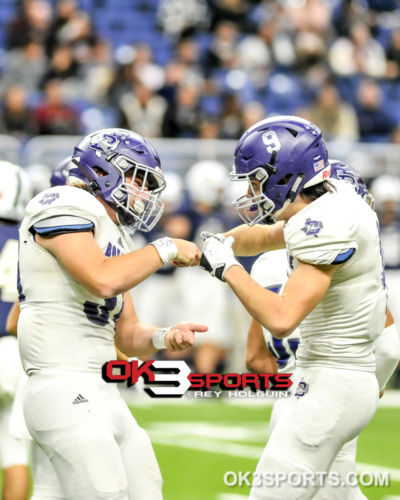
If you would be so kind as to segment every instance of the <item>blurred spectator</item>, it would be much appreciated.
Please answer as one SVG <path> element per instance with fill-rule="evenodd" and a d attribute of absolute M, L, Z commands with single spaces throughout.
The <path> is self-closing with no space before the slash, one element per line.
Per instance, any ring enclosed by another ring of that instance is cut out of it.
<path fill-rule="evenodd" d="M 117 107 L 123 94 L 130 91 L 134 83 L 134 77 L 132 68 L 132 64 L 135 57 L 136 52 L 134 48 L 130 46 L 122 46 L 117 50 L 115 55 L 117 64 L 117 66 L 114 70 L 113 76 L 107 95 L 110 104 Z"/>
<path fill-rule="evenodd" d="M 385 112 L 382 108 L 382 91 L 378 84 L 373 80 L 369 79 L 365 79 L 359 84 L 357 99 L 357 113 L 361 140 L 365 142 L 389 140 L 389 136 L 393 133 L 396 127 L 396 123 L 394 119 Z"/>
<path fill-rule="evenodd" d="M 338 38 L 332 45 L 330 50 L 329 59 L 332 69 L 337 75 L 344 76 L 353 76 L 359 73 L 376 78 L 383 77 L 386 73 L 386 57 L 382 46 L 375 40 L 372 37 L 368 27 L 365 23 L 358 21 L 351 26 L 350 33 L 350 39 L 345 37 Z"/>
<path fill-rule="evenodd" d="M 57 40 L 57 44 L 70 46 L 76 59 L 84 59 L 90 54 L 90 49 L 95 43 L 97 39 L 97 36 L 91 22 L 90 17 L 87 12 L 80 10 L 73 10 L 73 11 L 69 19 L 61 25 L 55 35 Z"/>
<path fill-rule="evenodd" d="M 121 98 L 120 107 L 123 113 L 128 129 L 132 130 L 146 137 L 159 137 L 161 134 L 162 125 L 167 106 L 165 99 L 159 95 L 155 95 L 153 91 L 144 84 L 140 83 L 135 85 L 132 92 L 126 94 Z"/>
<path fill-rule="evenodd" d="M 399 124 L 393 132 L 392 137 L 392 142 L 395 144 L 400 145 L 400 126 Z"/>
<path fill-rule="evenodd" d="M 388 269 L 396 269 L 400 268 L 400 179 L 389 175 L 384 175 L 377 178 L 371 183 L 370 190 L 375 199 L 375 208 L 377 212 L 380 224 L 381 239 L 384 256 L 385 264 Z"/>
<path fill-rule="evenodd" d="M 29 136 L 35 135 L 37 131 L 37 126 L 32 109 L 28 106 L 26 93 L 23 87 L 17 86 L 11 86 L 6 92 L 3 98 L 3 105 L 0 117 L 0 123 L 1 133 L 9 134 L 21 139 L 25 139 Z"/>
<path fill-rule="evenodd" d="M 201 87 L 204 83 L 204 76 L 202 73 L 202 69 L 193 64 L 189 65 L 183 58 L 178 56 L 180 59 L 174 59 L 167 64 L 165 71 L 165 82 L 159 93 L 170 103 L 174 100 L 178 86 L 183 85 Z"/>
<path fill-rule="evenodd" d="M 51 5 L 47 0 L 26 0 L 21 2 L 19 11 L 17 15 L 7 26 L 7 38 L 6 45 L 8 49 L 21 48 L 31 41 L 43 45 L 47 38 L 50 27 L 52 14 Z"/>
<path fill-rule="evenodd" d="M 311 31 L 300 31 L 295 38 L 296 68 L 299 71 L 304 72 L 319 63 L 323 62 L 326 58 L 326 43 L 324 37 Z"/>
<path fill-rule="evenodd" d="M 195 86 L 187 86 L 183 85 L 178 88 L 174 101 L 168 105 L 162 128 L 164 137 L 197 137 L 199 132 L 199 127 L 201 119 L 201 113 L 199 103 L 199 89 Z"/>
<path fill-rule="evenodd" d="M 212 140 L 216 140 L 220 138 L 220 124 L 215 118 L 209 117 L 210 118 L 205 118 L 201 121 L 200 125 L 199 136 L 200 139 Z"/>
<path fill-rule="evenodd" d="M 134 46 L 135 52 L 135 57 L 132 66 L 133 81 L 142 83 L 152 90 L 157 91 L 164 85 L 165 77 L 164 69 L 153 62 L 153 52 L 151 46 L 145 43 L 140 43 Z"/>
<path fill-rule="evenodd" d="M 49 31 L 46 44 L 48 53 L 50 56 L 59 43 L 59 33 L 61 29 L 71 21 L 78 10 L 78 5 L 77 0 L 59 0 L 57 3 L 52 22 Z"/>
<path fill-rule="evenodd" d="M 236 60 L 237 52 L 236 53 L 238 38 L 239 34 L 237 28 L 233 23 L 225 21 L 221 21 L 216 27 L 211 43 L 205 55 L 205 65 L 206 77 L 215 70 L 220 68 L 227 69 L 233 66 L 233 64 Z"/>
<path fill-rule="evenodd" d="M 247 0 L 215 0 L 209 4 L 211 9 L 212 17 L 212 24 L 211 28 L 212 30 L 218 26 L 222 22 L 229 22 L 236 26 L 239 31 L 246 33 L 252 30 L 253 26 L 247 15 L 249 5 Z"/>
<path fill-rule="evenodd" d="M 209 27 L 210 21 L 210 13 L 206 0 L 161 0 L 157 12 L 157 21 L 162 30 L 169 35 L 179 38 L 184 33 L 195 30 L 205 30 Z"/>
<path fill-rule="evenodd" d="M 286 13 L 295 31 L 302 32 L 311 32 L 319 35 L 323 37 L 330 31 L 331 24 L 332 10 L 331 3 L 323 0 L 291 0 L 286 3 Z"/>
<path fill-rule="evenodd" d="M 387 61 L 387 74 L 389 78 L 400 79 L 400 29 L 397 29 L 392 32 L 391 37 L 391 41 L 386 53 Z"/>
<path fill-rule="evenodd" d="M 321 128 L 325 139 L 329 140 L 342 139 L 350 141 L 357 141 L 359 137 L 357 114 L 351 105 L 342 101 L 337 89 L 333 84 L 329 83 L 322 88 L 314 105 L 311 109 L 310 120 Z"/>
<path fill-rule="evenodd" d="M 6 57 L 3 81 L 4 88 L 13 85 L 19 85 L 23 87 L 28 94 L 33 93 L 37 91 L 41 82 L 46 69 L 47 62 L 43 47 L 41 44 L 32 41 L 27 43 L 24 47 L 15 49 L 9 52 Z"/>
<path fill-rule="evenodd" d="M 102 105 L 108 104 L 107 99 L 107 93 L 112 83 L 114 75 L 114 71 L 112 57 L 112 48 L 110 44 L 107 40 L 99 39 L 92 48 L 91 56 L 87 62 L 81 65 L 80 72 L 82 79 L 82 86 L 86 101 Z"/>
<path fill-rule="evenodd" d="M 238 139 L 242 133 L 243 127 L 240 116 L 241 110 L 237 95 L 234 93 L 230 93 L 224 97 L 223 110 L 222 112 L 220 137 L 224 139 Z"/>
<path fill-rule="evenodd" d="M 36 110 L 36 118 L 38 126 L 38 134 L 50 134 L 71 135 L 80 133 L 78 117 L 74 108 L 64 103 L 61 84 L 59 80 L 54 79 L 48 81 L 45 86 L 43 99 Z"/>
<path fill-rule="evenodd" d="M 79 65 L 73 57 L 71 49 L 68 45 L 59 45 L 54 51 L 47 71 L 43 79 L 42 84 L 42 88 L 44 88 L 47 82 L 52 79 L 65 80 L 69 78 L 77 78 L 78 76 Z"/>
<path fill-rule="evenodd" d="M 242 124 L 242 130 L 239 136 L 256 123 L 266 118 L 266 111 L 263 105 L 257 101 L 253 101 L 246 104 L 243 108 L 241 116 Z"/>
<path fill-rule="evenodd" d="M 242 67 L 271 69 L 274 66 L 279 65 L 289 67 L 293 65 L 295 60 L 295 53 L 292 37 L 286 30 L 280 29 L 279 20 L 274 17 L 260 23 L 256 34 L 251 34 L 243 38 L 239 43 L 237 49 L 239 63 Z"/>
<path fill-rule="evenodd" d="M 195 39 L 186 37 L 181 40 L 177 45 L 176 52 L 174 59 L 177 63 L 183 65 L 185 69 L 184 76 L 188 83 L 191 81 L 196 82 L 202 82 L 204 78 L 200 62 L 200 49 L 199 45 Z"/>

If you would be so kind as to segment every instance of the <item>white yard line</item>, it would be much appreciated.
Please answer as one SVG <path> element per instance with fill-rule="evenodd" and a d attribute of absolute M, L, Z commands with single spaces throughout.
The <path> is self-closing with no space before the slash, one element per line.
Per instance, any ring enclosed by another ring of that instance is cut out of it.
<path fill-rule="evenodd" d="M 150 408 L 154 406 L 165 406 L 188 407 L 199 405 L 206 405 L 209 403 L 222 406 L 255 407 L 271 407 L 276 399 L 274 398 L 218 398 L 214 397 L 206 398 L 199 398 L 185 397 L 176 399 L 164 398 L 157 398 L 153 399 L 144 393 L 138 393 L 138 391 L 132 388 L 130 389 L 123 388 L 121 392 L 127 403 L 133 406 L 145 408 Z M 379 402 L 379 408 L 400 408 L 400 390 L 387 390 Z"/>
<path fill-rule="evenodd" d="M 203 451 L 211 453 L 218 453 L 224 455 L 234 456 L 253 459 L 259 459 L 264 448 L 247 445 L 223 442 L 216 440 L 206 440 L 203 438 L 198 440 L 185 437 L 184 441 L 180 441 L 176 436 L 168 436 L 163 433 L 157 433 L 157 431 L 148 431 L 152 442 L 163 445 L 174 446 L 181 448 Z"/>
<path fill-rule="evenodd" d="M 211 440 L 202 438 L 201 439 L 191 438 L 185 435 L 182 442 L 177 435 L 172 436 L 156 430 L 149 430 L 149 432 L 152 442 L 158 444 L 213 453 L 251 459 L 259 459 L 264 448 L 260 447 L 235 443 L 227 443 L 225 440 L 222 444 L 218 439 Z M 396 469 L 373 464 L 357 463 L 357 472 L 378 472 L 383 473 L 388 472 L 390 476 L 390 481 L 400 482 L 400 469 Z"/>
<path fill-rule="evenodd" d="M 368 464 L 357 462 L 356 467 L 358 473 L 365 472 L 374 472 L 383 473 L 388 472 L 390 476 L 390 480 L 393 481 L 400 482 L 400 469 L 396 469 L 383 466 L 381 466 L 373 464 Z M 400 500 L 400 496 L 399 499 Z"/>
<path fill-rule="evenodd" d="M 228 493 L 218 494 L 217 500 L 240 500 L 247 499 L 248 497 L 248 495 L 230 494 Z M 399 498 L 400 498 L 400 497 L 396 497 Z"/>

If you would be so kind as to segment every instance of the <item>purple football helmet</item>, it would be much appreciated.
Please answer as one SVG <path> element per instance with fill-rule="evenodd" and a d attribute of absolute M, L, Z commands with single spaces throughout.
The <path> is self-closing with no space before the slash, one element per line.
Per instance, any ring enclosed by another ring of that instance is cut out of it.
<path fill-rule="evenodd" d="M 375 201 L 372 195 L 368 191 L 367 187 L 363 179 L 357 171 L 352 167 L 339 160 L 330 160 L 331 168 L 331 178 L 342 180 L 350 184 L 354 188 L 355 192 L 359 195 L 374 209 L 375 205 Z"/>
<path fill-rule="evenodd" d="M 131 226 L 138 230 L 146 232 L 150 231 L 158 221 L 162 214 L 164 205 L 159 199 L 160 193 L 166 188 L 165 180 L 160 167 L 160 160 L 158 154 L 149 142 L 140 135 L 128 130 L 120 129 L 104 129 L 91 134 L 82 139 L 75 148 L 72 162 L 76 165 L 87 180 L 92 193 L 106 202 L 112 209 L 116 211 L 119 222 L 125 226 Z M 126 176 L 128 170 L 133 179 L 127 183 Z M 140 181 L 141 187 L 133 183 Z"/>
<path fill-rule="evenodd" d="M 248 129 L 239 140 L 235 152 L 235 159 L 233 170 L 230 175 L 231 180 L 247 180 L 253 196 L 244 195 L 233 202 L 235 208 L 242 220 L 251 226 L 261 222 L 268 224 L 276 223 L 276 217 L 286 209 L 289 204 L 293 202 L 302 189 L 318 184 L 330 176 L 330 167 L 326 145 L 319 128 L 309 121 L 293 116 L 277 116 L 260 121 Z M 260 181 L 260 194 L 257 194 L 252 184 L 252 180 Z M 257 211 L 255 218 L 250 215 Z"/>
<path fill-rule="evenodd" d="M 68 176 L 72 176 L 77 177 L 83 181 L 87 182 L 87 180 L 81 172 L 79 168 L 76 167 L 72 161 L 72 157 L 68 156 L 58 163 L 53 172 L 50 181 L 51 187 L 60 186 L 66 185 Z"/>

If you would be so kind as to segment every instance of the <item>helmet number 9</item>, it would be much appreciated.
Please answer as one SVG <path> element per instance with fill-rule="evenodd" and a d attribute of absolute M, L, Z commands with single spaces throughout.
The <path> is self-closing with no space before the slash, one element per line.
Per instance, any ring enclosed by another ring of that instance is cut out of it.
<path fill-rule="evenodd" d="M 281 150 L 281 145 L 275 131 L 271 130 L 269 130 L 262 135 L 262 139 L 267 148 L 268 153 L 272 154 L 274 150 L 276 152 L 277 152 Z"/>

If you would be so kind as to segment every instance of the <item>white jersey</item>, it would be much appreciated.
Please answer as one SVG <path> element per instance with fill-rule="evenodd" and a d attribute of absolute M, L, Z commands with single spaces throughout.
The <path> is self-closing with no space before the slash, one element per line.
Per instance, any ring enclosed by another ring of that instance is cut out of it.
<path fill-rule="evenodd" d="M 77 221 L 73 228 L 77 231 L 91 227 L 96 242 L 107 257 L 123 254 L 134 250 L 130 237 L 124 228 L 113 223 L 102 204 L 92 195 L 77 187 L 62 186 L 48 189 L 31 200 L 26 209 L 26 215 L 20 228 L 19 285 L 21 312 L 18 327 L 18 336 L 21 356 L 24 368 L 27 374 L 40 370 L 53 369 L 65 371 L 94 372 L 98 373 L 105 362 L 116 358 L 114 343 L 115 323 L 123 310 L 123 295 L 105 300 L 94 296 L 78 283 L 64 269 L 53 255 L 35 243 L 34 235 L 30 230 L 32 226 L 39 227 L 46 224 L 46 220 L 50 218 L 61 222 L 61 231 L 63 219 Z M 79 259 L 79 255 L 70 257 Z"/>
<path fill-rule="evenodd" d="M 288 279 L 287 272 L 287 255 L 286 250 L 278 250 L 276 251 L 266 252 L 259 257 L 252 266 L 251 277 L 264 288 L 275 293 L 281 294 Z M 270 351 L 277 360 L 279 373 L 292 373 L 295 369 L 295 356 L 300 340 L 300 332 L 299 328 L 293 331 L 290 335 L 283 339 L 278 339 L 272 336 L 266 328 L 262 327 L 264 338 L 267 346 Z"/>
<path fill-rule="evenodd" d="M 373 351 L 373 342 L 384 329 L 386 315 L 387 293 L 385 281 L 383 258 L 380 242 L 378 221 L 375 213 L 360 196 L 356 195 L 352 187 L 343 182 L 330 180 L 337 190 L 333 193 L 327 193 L 296 214 L 285 224 L 284 232 L 289 258 L 289 273 L 293 272 L 301 261 L 314 265 L 342 264 L 334 274 L 330 285 L 323 299 L 301 324 L 301 343 L 297 352 L 297 365 L 302 367 L 315 366 L 326 366 L 369 371 L 375 371 L 375 361 Z"/>

